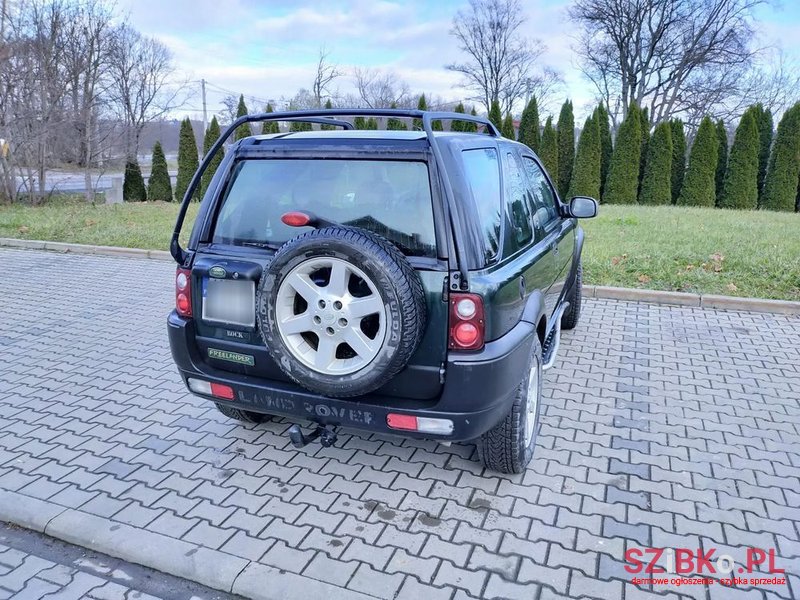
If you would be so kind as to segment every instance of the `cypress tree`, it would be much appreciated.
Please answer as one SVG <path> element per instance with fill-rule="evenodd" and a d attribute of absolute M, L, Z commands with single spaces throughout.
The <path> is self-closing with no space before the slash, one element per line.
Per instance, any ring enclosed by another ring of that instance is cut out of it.
<path fill-rule="evenodd" d="M 515 130 L 512 116 L 509 112 L 504 119 L 502 123 L 502 127 L 501 132 L 504 137 L 511 140 L 515 140 L 516 138 Z"/>
<path fill-rule="evenodd" d="M 297 132 L 312 131 L 313 127 L 312 123 L 304 121 L 292 121 L 290 125 L 290 132 Z"/>
<path fill-rule="evenodd" d="M 153 149 L 152 156 L 151 172 L 148 183 L 147 195 L 150 201 L 159 201 L 170 202 L 173 200 L 172 189 L 168 168 L 165 156 L 160 142 L 156 142 Z"/>
<path fill-rule="evenodd" d="M 123 201 L 130 202 L 146 201 L 147 197 L 146 188 L 139 164 L 135 159 L 130 159 L 126 162 L 123 185 Z"/>
<path fill-rule="evenodd" d="M 756 105 L 756 111 L 755 115 L 760 137 L 759 162 L 758 184 L 759 198 L 759 207 L 763 196 L 764 182 L 768 165 L 773 135 L 773 120 L 770 108 L 765 110 L 760 103 Z"/>
<path fill-rule="evenodd" d="M 677 204 L 689 206 L 715 206 L 715 177 L 719 142 L 713 121 L 707 116 L 702 119 L 690 152 L 689 161 L 684 180 Z"/>
<path fill-rule="evenodd" d="M 600 135 L 597 121 L 594 116 L 590 116 L 586 120 L 580 135 L 572 176 L 567 198 L 578 196 L 587 196 L 597 199 L 600 195 L 600 182 L 601 152 Z"/>
<path fill-rule="evenodd" d="M 201 197 L 204 195 L 216 171 L 221 163 L 224 156 L 224 149 L 221 147 L 209 164 L 202 176 L 201 183 Z M 213 144 L 217 141 L 221 134 L 219 125 L 215 115 L 211 121 L 204 137 L 204 156 L 207 155 Z"/>
<path fill-rule="evenodd" d="M 650 123 L 648 115 L 648 108 L 639 108 L 639 114 L 641 121 L 641 131 L 642 137 L 641 144 L 639 169 L 637 190 L 640 190 L 643 177 L 650 134 Z"/>
<path fill-rule="evenodd" d="M 552 117 L 548 116 L 542 135 L 540 149 L 538 155 L 547 172 L 554 183 L 557 181 L 558 167 L 558 148 L 557 133 L 553 125 Z"/>
<path fill-rule="evenodd" d="M 489 119 L 502 134 L 503 121 L 499 101 L 495 100 L 492 102 L 488 116 Z"/>
<path fill-rule="evenodd" d="M 788 211 L 795 210 L 800 169 L 800 103 L 797 103 L 785 112 L 778 125 L 765 179 L 763 195 L 761 206 L 769 210 L 781 210 Z"/>
<path fill-rule="evenodd" d="M 715 192 L 716 204 L 718 207 L 722 196 L 723 185 L 728 161 L 728 146 L 727 131 L 724 122 L 721 118 L 716 124 L 716 131 L 718 139 L 718 154 L 717 165 L 715 173 Z"/>
<path fill-rule="evenodd" d="M 367 129 L 367 125 L 366 120 L 364 117 L 358 116 L 356 116 L 353 121 L 354 128 L 357 130 L 363 130 Z"/>
<path fill-rule="evenodd" d="M 519 129 L 518 141 L 525 144 L 535 152 L 539 150 L 540 141 L 539 122 L 538 105 L 535 96 L 532 96 L 522 114 Z"/>
<path fill-rule="evenodd" d="M 275 134 L 280 133 L 280 129 L 277 121 L 265 121 L 262 123 L 262 127 L 261 134 Z M 265 109 L 265 113 L 271 113 L 275 111 L 272 106 L 269 102 Z"/>
<path fill-rule="evenodd" d="M 476 133 L 478 130 L 478 125 L 476 122 L 468 121 L 463 122 L 462 131 L 472 133 Z M 473 116 L 478 116 L 474 105 L 471 109 L 470 114 Z"/>
<path fill-rule="evenodd" d="M 366 122 L 366 129 L 369 130 L 376 130 L 378 129 L 378 125 L 377 120 L 373 117 L 369 117 Z"/>
<path fill-rule="evenodd" d="M 179 138 L 178 161 L 178 170 L 175 188 L 175 197 L 178 201 L 182 201 L 192 177 L 199 167 L 198 150 L 194 133 L 190 119 L 187 117 L 181 123 Z M 193 201 L 199 199 L 199 189 L 196 189 L 193 197 Z"/>
<path fill-rule="evenodd" d="M 558 175 L 557 177 L 559 194 L 562 198 L 566 196 L 571 179 L 575 155 L 574 119 L 572 102 L 568 99 L 562 106 L 559 117 L 557 126 L 558 148 Z"/>
<path fill-rule="evenodd" d="M 450 131 L 455 132 L 464 132 L 465 121 L 453 120 L 450 125 Z M 459 102 L 459 104 L 455 107 L 454 112 L 464 114 L 465 110 L 463 103 Z"/>
<path fill-rule="evenodd" d="M 610 165 L 613 148 L 611 132 L 609 121 L 609 116 L 602 101 L 595 110 L 595 117 L 598 123 L 601 147 L 601 178 L 600 193 L 602 197 L 605 187 L 605 183 Z"/>
<path fill-rule="evenodd" d="M 758 194 L 758 175 L 760 140 L 755 110 L 751 108 L 744 113 L 736 130 L 724 179 L 723 190 L 720 196 L 719 206 L 726 208 L 753 209 L 757 208 Z"/>
<path fill-rule="evenodd" d="M 387 121 L 387 130 L 407 130 L 406 124 L 400 119 L 394 117 L 390 117 Z M 398 108 L 395 102 L 392 102 L 390 108 L 394 109 Z"/>
<path fill-rule="evenodd" d="M 320 126 L 320 130 L 333 130 L 336 128 L 332 125 L 321 124 Z M 328 99 L 323 107 L 327 110 L 333 109 L 332 104 L 330 99 Z"/>
<path fill-rule="evenodd" d="M 239 126 L 234 133 L 234 140 L 239 140 L 252 135 L 252 133 L 249 122 Z M 237 119 L 248 114 L 248 111 L 242 94 L 240 96 L 238 104 L 236 117 Z"/>
<path fill-rule="evenodd" d="M 672 152 L 671 127 L 668 122 L 663 122 L 655 127 L 653 134 L 649 141 L 644 174 L 639 195 L 639 204 L 667 205 L 672 203 L 671 190 L 671 174 Z"/>
<path fill-rule="evenodd" d="M 619 126 L 604 191 L 603 202 L 614 204 L 632 204 L 636 203 L 638 187 L 638 177 L 642 137 L 641 130 L 641 120 L 638 107 L 632 103 L 625 118 Z"/>
<path fill-rule="evenodd" d="M 428 110 L 426 98 L 424 93 L 419 96 L 417 105 L 417 109 L 422 111 L 426 111 Z M 423 130 L 423 124 L 421 119 L 413 119 L 412 124 L 412 129 L 417 130 Z"/>
<path fill-rule="evenodd" d="M 672 204 L 676 204 L 682 185 L 685 172 L 686 162 L 686 141 L 683 122 L 679 119 L 673 119 L 670 123 L 671 128 L 672 152 L 671 181 Z"/>

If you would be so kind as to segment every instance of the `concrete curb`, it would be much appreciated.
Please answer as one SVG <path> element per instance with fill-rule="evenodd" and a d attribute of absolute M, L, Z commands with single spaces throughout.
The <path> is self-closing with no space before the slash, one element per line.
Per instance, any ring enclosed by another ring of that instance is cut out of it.
<path fill-rule="evenodd" d="M 63 253 L 69 253 L 89 255 L 112 256 L 153 259 L 158 260 L 172 260 L 170 253 L 166 251 L 108 246 L 101 246 L 34 240 L 26 240 L 10 238 L 0 238 L 0 247 L 53 251 Z"/>
<path fill-rule="evenodd" d="M 696 307 L 721 310 L 774 313 L 789 315 L 800 315 L 800 302 L 754 298 L 713 295 L 709 294 L 705 295 L 680 292 L 600 286 L 584 286 L 584 296 L 599 299 L 609 299 L 670 305 Z"/>
<path fill-rule="evenodd" d="M 629 301 L 736 311 L 773 313 L 789 315 L 800 315 L 800 302 L 715 295 L 705 295 L 679 292 L 617 287 L 584 285 L 584 297 L 591 298 Z M 8 238 L 0 238 L 0 247 L 23 249 L 43 250 L 67 253 L 127 257 L 171 261 L 172 257 L 168 251 L 78 244 Z"/>
<path fill-rule="evenodd" d="M 304 600 L 308 598 L 328 598 L 338 600 L 375 600 L 374 597 L 255 562 L 223 552 L 149 531 L 11 491 L 0 489 L 0 520 L 45 534 L 66 542 L 195 582 L 220 591 L 241 595 L 256 600 Z"/>

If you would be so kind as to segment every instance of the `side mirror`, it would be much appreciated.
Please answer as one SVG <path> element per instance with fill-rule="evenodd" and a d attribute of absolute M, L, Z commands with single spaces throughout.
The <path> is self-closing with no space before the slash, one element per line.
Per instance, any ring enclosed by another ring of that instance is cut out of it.
<path fill-rule="evenodd" d="M 569 212 L 571 217 L 578 218 L 591 218 L 597 216 L 598 204 L 596 200 L 590 197 L 580 196 L 576 196 L 571 199 L 569 205 Z"/>

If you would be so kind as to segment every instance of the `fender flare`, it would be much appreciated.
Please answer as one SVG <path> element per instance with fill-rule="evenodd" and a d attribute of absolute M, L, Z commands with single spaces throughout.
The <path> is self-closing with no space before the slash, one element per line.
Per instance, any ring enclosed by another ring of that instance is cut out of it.
<path fill-rule="evenodd" d="M 541 342 L 543 342 L 545 335 L 549 328 L 548 318 L 543 293 L 539 290 L 535 290 L 528 298 L 522 313 L 521 320 L 531 324 L 536 330 Z M 539 325 L 543 320 L 544 326 L 543 330 L 539 331 Z"/>

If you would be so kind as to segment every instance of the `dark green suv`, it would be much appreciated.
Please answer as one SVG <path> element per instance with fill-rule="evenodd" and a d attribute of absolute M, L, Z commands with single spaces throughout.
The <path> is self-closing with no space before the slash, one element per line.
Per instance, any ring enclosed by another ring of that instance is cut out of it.
<path fill-rule="evenodd" d="M 275 414 L 313 422 L 315 429 L 305 435 L 296 424 L 288 432 L 297 447 L 317 437 L 327 446 L 335 441 L 335 426 L 443 441 L 474 441 L 485 466 L 506 473 L 523 471 L 532 456 L 538 424 L 543 372 L 555 362 L 561 329 L 575 328 L 581 311 L 581 252 L 584 236 L 575 218 L 595 216 L 596 201 L 580 196 L 563 205 L 539 160 L 527 146 L 503 138 L 489 120 L 456 113 L 391 110 L 333 110 L 255 114 L 238 119 L 209 152 L 186 193 L 170 247 L 177 264 L 176 306 L 167 319 L 171 349 L 180 373 L 192 393 L 211 399 L 226 416 L 253 423 Z M 189 201 L 211 159 L 237 126 L 260 121 L 300 121 L 321 125 L 320 130 L 253 136 L 233 143 L 209 184 L 185 250 L 178 240 Z M 422 130 L 355 131 L 346 116 L 415 120 Z M 433 131 L 436 122 L 467 122 L 476 133 Z"/>

